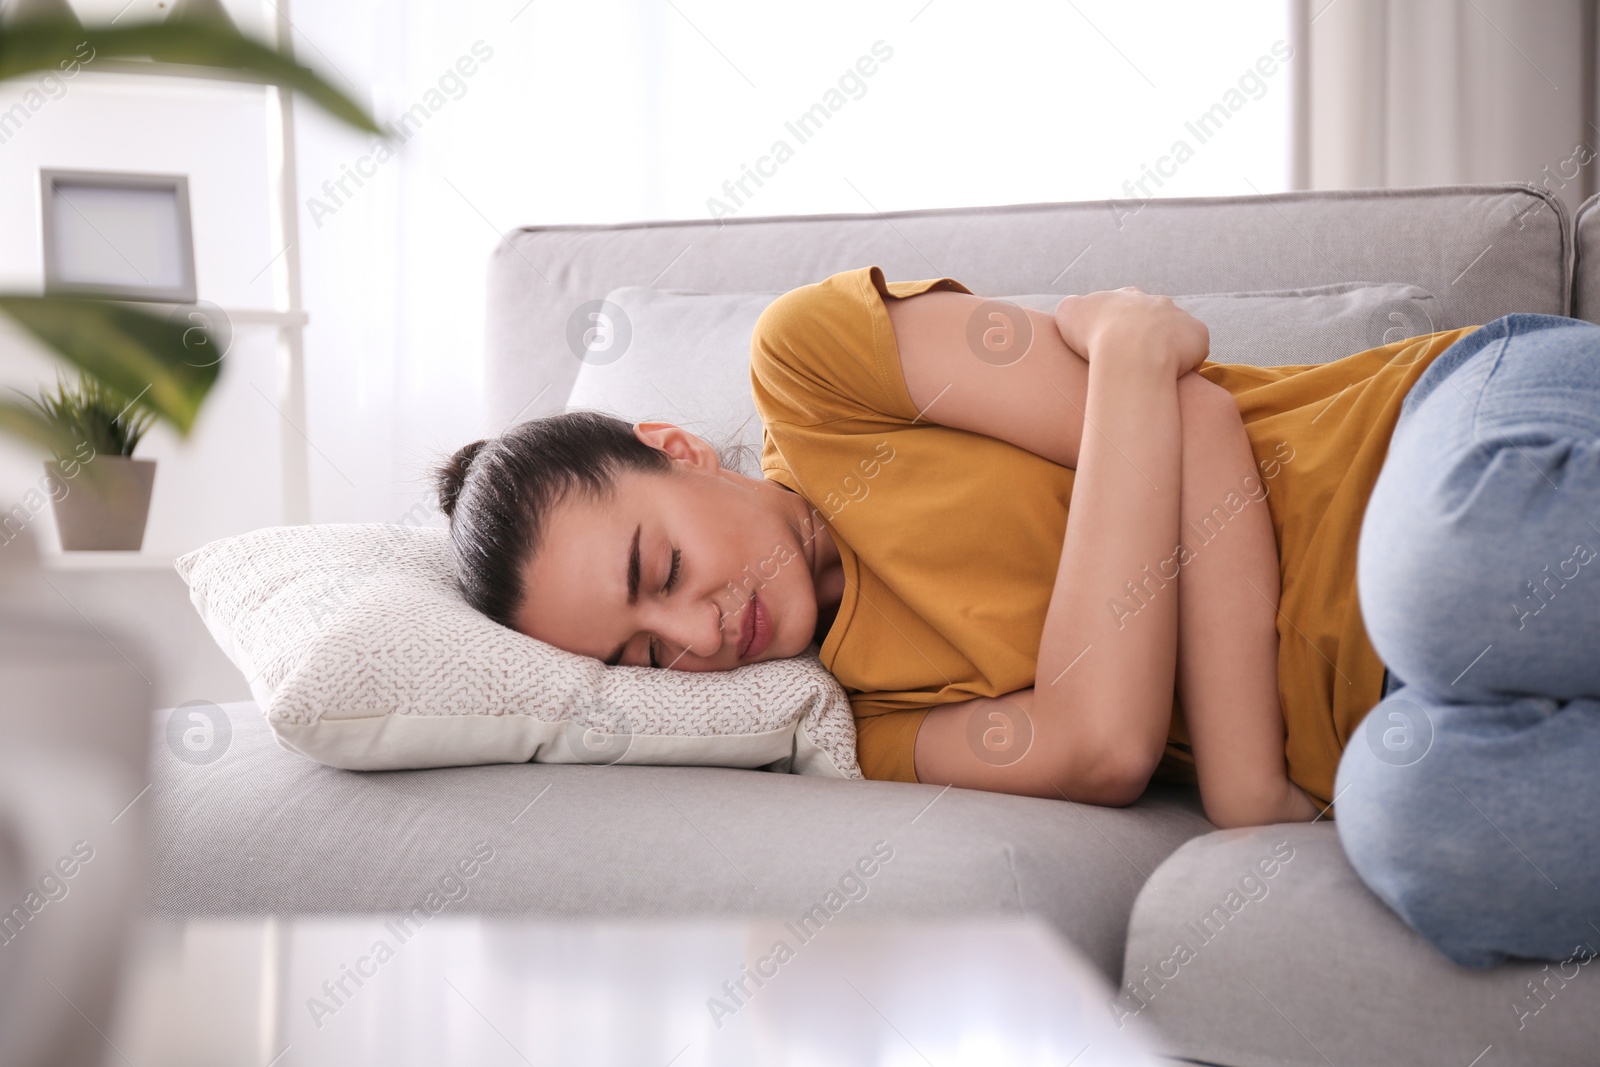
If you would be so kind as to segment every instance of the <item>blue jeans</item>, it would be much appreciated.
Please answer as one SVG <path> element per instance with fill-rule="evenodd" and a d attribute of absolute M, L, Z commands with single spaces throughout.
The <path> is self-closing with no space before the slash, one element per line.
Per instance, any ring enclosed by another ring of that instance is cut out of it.
<path fill-rule="evenodd" d="M 1438 355 L 1407 394 L 1359 534 L 1357 580 L 1363 622 L 1388 671 L 1382 698 L 1347 742 L 1335 781 L 1336 824 L 1350 861 L 1369 887 L 1422 936 L 1459 965 L 1485 968 L 1511 956 L 1559 960 L 1600 946 L 1600 338 L 1600 326 L 1557 316 L 1514 314 L 1491 321 Z"/>

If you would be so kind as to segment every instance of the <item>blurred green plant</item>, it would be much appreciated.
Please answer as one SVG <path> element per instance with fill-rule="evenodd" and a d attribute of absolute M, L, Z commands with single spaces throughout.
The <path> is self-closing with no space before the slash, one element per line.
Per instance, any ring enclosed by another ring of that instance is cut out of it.
<path fill-rule="evenodd" d="M 188 335 L 195 327 L 184 321 L 173 321 L 115 302 L 82 297 L 0 295 L 0 310 L 62 358 L 118 394 L 137 399 L 139 406 L 185 435 L 190 431 L 204 398 L 218 377 L 220 367 L 216 359 L 196 360 L 194 338 Z M 0 430 L 60 455 L 72 452 L 78 440 L 64 436 L 60 425 L 43 416 L 35 404 L 0 397 Z"/>
<path fill-rule="evenodd" d="M 226 18 L 191 16 L 123 26 L 82 26 L 75 18 L 39 15 L 0 23 L 0 81 L 84 62 L 80 49 L 87 43 L 93 60 L 114 59 L 147 61 L 151 74 L 206 71 L 235 80 L 249 80 L 300 92 L 340 121 L 363 131 L 387 136 L 364 109 L 313 71 L 284 53 L 241 34 Z M 65 362 L 98 379 L 111 393 L 136 398 L 136 404 L 186 437 L 220 370 L 215 361 L 194 361 L 196 327 L 187 321 L 171 321 L 123 303 L 91 297 L 0 294 L 0 310 Z M 63 438 L 59 425 L 31 403 L 0 399 L 0 431 L 60 454 L 77 443 Z M 122 63 L 117 70 L 126 73 L 132 64 Z"/>
<path fill-rule="evenodd" d="M 94 376 L 80 371 L 75 383 L 70 383 L 65 374 L 58 373 L 55 390 L 43 392 L 37 399 L 25 398 L 41 417 L 58 427 L 64 436 L 91 446 L 95 454 L 129 457 L 154 421 L 154 413 L 138 404 L 139 398 L 118 393 Z"/>

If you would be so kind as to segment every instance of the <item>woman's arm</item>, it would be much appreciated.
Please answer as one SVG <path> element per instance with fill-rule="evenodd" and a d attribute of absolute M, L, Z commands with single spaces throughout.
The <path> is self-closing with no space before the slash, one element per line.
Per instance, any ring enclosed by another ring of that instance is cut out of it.
<path fill-rule="evenodd" d="M 1155 601 L 1129 626 L 1107 608 L 1148 561 L 1168 555 L 1177 540 L 1180 493 L 1180 430 L 1177 379 L 1204 359 L 1206 328 L 1163 298 L 1120 291 L 1069 299 L 1055 318 L 1063 341 L 1088 361 L 1083 433 L 1057 581 L 1042 632 L 1036 683 L 1031 691 L 977 706 L 973 701 L 934 709 L 924 720 L 916 745 L 918 778 L 1041 796 L 1057 795 L 1102 804 L 1127 804 L 1141 794 L 1163 751 L 1170 724 L 1177 642 L 1177 596 Z M 994 766 L 969 748 L 967 725 L 973 712 L 999 718 L 1025 716 L 1032 735 L 1025 755 L 1003 766 Z"/>
<path fill-rule="evenodd" d="M 1182 416 L 1181 552 L 1153 566 L 1157 577 L 1140 596 L 1178 596 L 1178 691 L 1193 748 L 1202 801 L 1208 818 L 1221 828 L 1314 819 L 1319 809 L 1304 792 L 1288 780 L 1284 750 L 1285 728 L 1277 689 L 1279 560 L 1265 483 L 1260 477 L 1235 399 L 1224 389 L 1198 375 L 1190 375 Z M 1144 608 L 1135 600 L 1128 608 L 1142 617 Z"/>
<path fill-rule="evenodd" d="M 1160 564 L 1174 556 L 1175 541 L 1128 576 L 1142 585 L 1140 596 L 1178 599 L 1177 686 L 1189 725 L 1208 813 L 1220 826 L 1310 818 L 1303 808 L 1283 813 L 1276 806 L 1292 788 L 1284 775 L 1283 724 L 1277 701 L 1276 628 L 1279 562 L 1265 499 L 1253 499 L 1228 528 L 1183 563 Z M 1077 465 L 1090 365 L 1063 340 L 1053 316 L 1014 307 L 1011 314 L 1032 316 L 1024 329 L 1033 336 L 1025 358 L 1004 364 L 981 359 L 968 348 L 972 318 L 996 313 L 990 302 L 975 296 L 937 291 L 888 303 L 908 392 L 929 420 L 1006 440 L 1066 466 Z M 995 698 L 978 698 L 937 707 L 925 720 L 916 743 L 916 765 L 920 779 L 994 791 L 1056 797 L 1063 795 L 1036 757 L 1045 753 L 1034 733 L 1037 693 L 1032 687 Z M 1215 524 L 1212 511 L 1231 492 L 1262 487 L 1236 403 L 1227 391 L 1192 371 L 1176 379 L 1181 443 L 1180 519 L 1201 529 Z M 1140 599 L 1119 599 L 1137 610 L 1118 612 L 1124 623 L 1143 611 Z M 1145 565 L 1176 577 L 1176 583 L 1146 578 Z"/>
<path fill-rule="evenodd" d="M 1170 726 L 1177 644 L 1177 598 L 1155 599 L 1130 622 L 1109 609 L 1150 560 L 1161 558 L 1177 540 L 1180 495 L 1181 439 L 1176 377 L 1166 362 L 1114 339 L 1085 349 L 1090 365 L 1085 420 L 1089 427 L 1083 439 L 1057 578 L 1041 637 L 1034 698 L 1036 723 L 1060 723 L 1056 730 L 1040 725 L 1041 740 L 1057 739 L 1061 791 L 1067 798 L 1105 804 L 1129 804 L 1143 792 L 1162 754 Z"/>
<path fill-rule="evenodd" d="M 961 293 L 937 289 L 914 297 L 886 301 L 907 391 L 924 421 L 995 437 L 1069 468 L 1077 468 L 1089 366 L 1062 338 L 1052 315 Z M 985 331 L 1006 331 L 1009 341 L 1023 348 L 1020 356 L 995 359 L 982 346 Z"/>

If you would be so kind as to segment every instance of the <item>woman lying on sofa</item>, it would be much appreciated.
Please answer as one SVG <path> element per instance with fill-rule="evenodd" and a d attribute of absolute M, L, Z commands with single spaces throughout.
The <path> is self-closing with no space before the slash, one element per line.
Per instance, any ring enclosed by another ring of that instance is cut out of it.
<path fill-rule="evenodd" d="M 1263 367 L 1209 363 L 1207 327 L 1166 299 L 1131 288 L 1064 298 L 1053 315 L 979 298 L 951 279 L 890 283 L 876 266 L 845 272 L 779 297 L 760 318 L 752 344 L 751 385 L 765 431 L 761 480 L 728 470 L 708 442 L 668 422 L 627 423 L 592 411 L 549 415 L 461 449 L 438 474 L 464 594 L 479 610 L 522 633 L 604 662 L 704 672 L 812 649 L 850 694 L 866 776 L 1124 806 L 1156 779 L 1196 782 L 1208 819 L 1232 827 L 1334 816 L 1355 868 L 1398 913 L 1456 962 L 1484 967 L 1508 955 L 1563 959 L 1600 913 L 1600 852 L 1579 830 L 1600 807 L 1600 595 L 1590 565 L 1600 537 L 1600 326 L 1526 314 L 1392 344 L 1324 364 Z"/>

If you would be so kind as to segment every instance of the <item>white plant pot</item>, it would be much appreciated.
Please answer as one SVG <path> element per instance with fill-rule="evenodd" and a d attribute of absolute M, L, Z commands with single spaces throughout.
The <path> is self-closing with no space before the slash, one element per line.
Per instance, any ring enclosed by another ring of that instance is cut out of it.
<path fill-rule="evenodd" d="M 68 487 L 67 495 L 51 501 L 62 551 L 138 551 L 142 548 L 157 461 L 119 456 L 95 456 L 71 481 L 62 480 L 53 463 L 45 463 L 47 474 Z"/>

